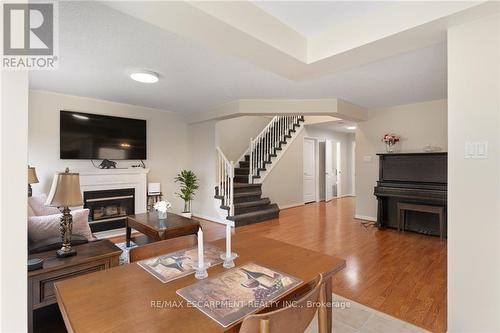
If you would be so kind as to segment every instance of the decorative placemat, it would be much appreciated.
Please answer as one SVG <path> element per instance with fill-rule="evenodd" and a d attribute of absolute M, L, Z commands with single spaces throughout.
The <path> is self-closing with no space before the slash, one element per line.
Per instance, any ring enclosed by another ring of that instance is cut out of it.
<path fill-rule="evenodd" d="M 229 326 L 277 299 L 288 291 L 301 284 L 302 280 L 267 267 L 261 266 L 255 263 L 249 263 L 219 274 L 211 278 L 206 279 L 184 288 L 177 290 L 177 294 L 184 298 L 191 305 L 196 307 L 208 316 L 224 327 Z"/>
<path fill-rule="evenodd" d="M 190 274 L 194 272 L 198 261 L 197 247 L 186 249 L 163 255 L 147 259 L 137 262 L 138 265 L 157 278 L 164 283 L 171 281 Z M 220 257 L 224 252 L 218 248 L 210 244 L 205 244 L 204 251 L 204 262 L 210 267 L 222 263 L 223 261 Z"/>

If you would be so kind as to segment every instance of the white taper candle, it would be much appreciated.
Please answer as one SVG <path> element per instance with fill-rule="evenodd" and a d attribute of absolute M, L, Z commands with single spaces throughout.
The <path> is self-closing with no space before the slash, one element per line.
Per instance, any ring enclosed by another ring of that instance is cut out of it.
<path fill-rule="evenodd" d="M 230 258 L 231 256 L 231 227 L 228 223 L 226 226 L 226 258 Z"/>
<path fill-rule="evenodd" d="M 203 269 L 205 265 L 204 264 L 204 253 L 203 236 L 203 232 L 201 228 L 198 231 L 197 235 L 198 241 L 198 268 Z"/>

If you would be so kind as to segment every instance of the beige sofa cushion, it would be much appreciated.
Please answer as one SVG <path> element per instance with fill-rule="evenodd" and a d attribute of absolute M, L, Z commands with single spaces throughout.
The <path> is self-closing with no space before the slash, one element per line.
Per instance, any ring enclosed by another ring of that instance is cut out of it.
<path fill-rule="evenodd" d="M 47 239 L 53 237 L 60 236 L 59 225 L 62 214 L 56 214 L 41 216 L 33 216 L 28 218 L 28 234 L 31 241 L 35 242 Z M 89 209 L 78 209 L 70 212 L 73 217 L 72 234 L 82 236 L 90 241 L 94 240 L 88 222 Z"/>
<path fill-rule="evenodd" d="M 28 198 L 28 214 L 30 214 L 30 212 L 29 208 L 31 208 L 32 213 L 36 216 L 40 216 L 58 214 L 60 213 L 59 209 L 55 207 L 46 206 L 45 203 L 47 199 L 47 198 L 46 194 L 39 194 L 41 195 L 36 195 Z"/>

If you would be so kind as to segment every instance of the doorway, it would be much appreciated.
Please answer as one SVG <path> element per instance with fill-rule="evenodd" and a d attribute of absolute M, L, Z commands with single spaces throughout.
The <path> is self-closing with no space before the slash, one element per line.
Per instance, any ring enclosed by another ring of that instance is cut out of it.
<path fill-rule="evenodd" d="M 324 162 L 325 166 L 324 169 L 325 175 L 324 179 L 325 183 L 325 201 L 329 201 L 333 199 L 341 196 L 342 187 L 341 180 L 341 143 L 330 140 L 325 140 L 325 155 Z"/>
<path fill-rule="evenodd" d="M 304 137 L 303 144 L 303 199 L 304 203 L 314 202 L 318 200 L 316 200 L 316 191 L 317 173 L 316 155 L 317 146 L 316 148 L 317 139 Z"/>

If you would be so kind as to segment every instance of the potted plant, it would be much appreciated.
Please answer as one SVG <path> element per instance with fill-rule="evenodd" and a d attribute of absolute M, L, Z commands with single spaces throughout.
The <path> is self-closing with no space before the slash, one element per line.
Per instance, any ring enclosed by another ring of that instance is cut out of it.
<path fill-rule="evenodd" d="M 194 198 L 195 192 L 199 187 L 197 177 L 192 170 L 182 170 L 175 178 L 175 182 L 180 184 L 180 193 L 176 193 L 180 198 L 184 200 L 184 209 L 181 215 L 185 217 L 191 218 L 192 215 L 191 210 L 191 200 Z"/>

